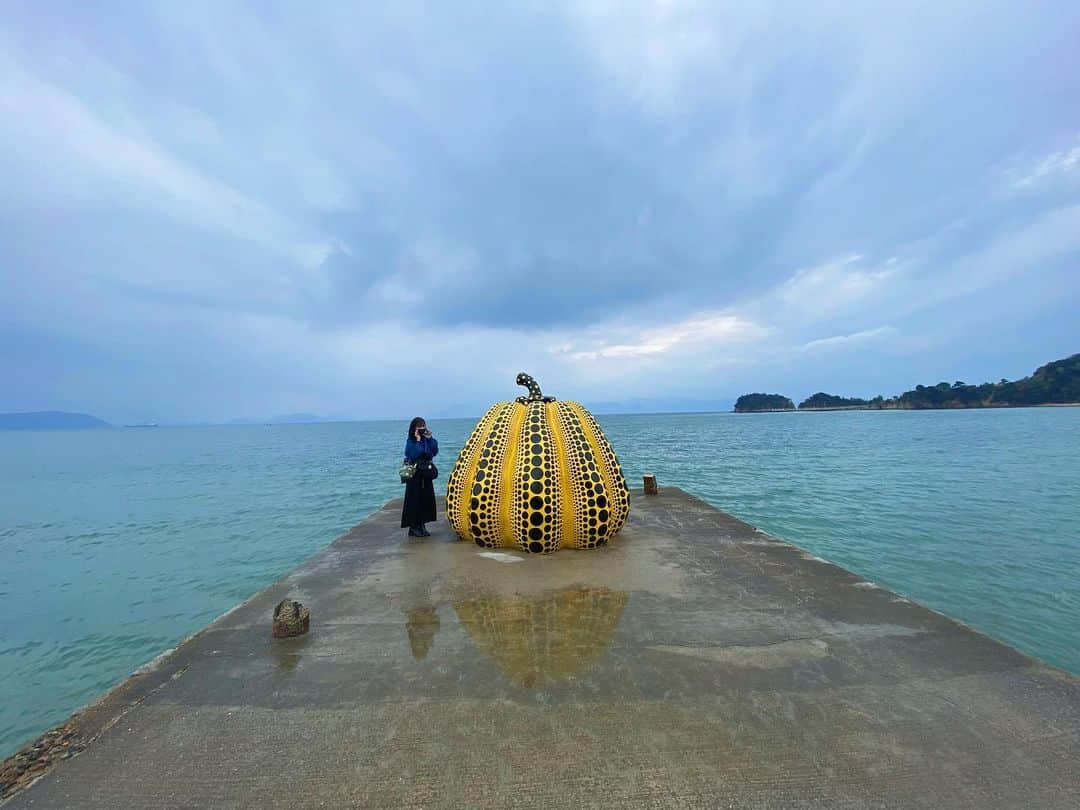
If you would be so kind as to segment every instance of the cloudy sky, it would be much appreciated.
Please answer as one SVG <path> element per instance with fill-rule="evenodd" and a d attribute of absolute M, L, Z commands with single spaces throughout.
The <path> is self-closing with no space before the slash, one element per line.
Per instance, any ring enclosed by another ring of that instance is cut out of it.
<path fill-rule="evenodd" d="M 476 414 L 492 401 L 515 397 L 514 374 L 527 369 L 554 395 L 590 402 L 668 405 L 725 401 L 745 392 L 892 394 L 921 382 L 1015 378 L 1080 347 L 1080 5 L 1064 2 L 745 3 L 635 2 L 381 4 L 9 2 L 0 29 L 0 409 L 89 411 L 110 420 L 214 420 L 302 411 L 340 417 Z"/>

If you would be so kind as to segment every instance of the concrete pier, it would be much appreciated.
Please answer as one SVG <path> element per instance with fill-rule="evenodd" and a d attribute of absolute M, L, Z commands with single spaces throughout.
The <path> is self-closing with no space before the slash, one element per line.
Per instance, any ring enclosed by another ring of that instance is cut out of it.
<path fill-rule="evenodd" d="M 389 503 L 308 562 L 113 691 L 65 727 L 85 748 L 9 800 L 9 808 L 321 807 L 1040 808 L 1080 808 L 1080 681 L 749 526 L 667 485 L 655 497 L 633 492 L 630 520 L 612 546 L 594 551 L 565 551 L 543 558 L 455 543 L 446 522 L 430 525 L 433 537 L 411 540 L 398 528 L 400 501 Z M 311 631 L 296 639 L 274 639 L 269 628 L 273 607 L 288 596 L 311 609 Z"/>

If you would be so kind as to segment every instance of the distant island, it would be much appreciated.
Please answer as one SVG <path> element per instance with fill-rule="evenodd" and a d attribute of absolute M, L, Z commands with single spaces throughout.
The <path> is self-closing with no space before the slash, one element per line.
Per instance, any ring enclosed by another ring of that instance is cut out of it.
<path fill-rule="evenodd" d="M 734 411 L 739 413 L 795 410 L 795 406 L 792 400 L 785 396 L 776 394 L 752 393 L 740 396 L 734 406 Z"/>
<path fill-rule="evenodd" d="M 968 384 L 962 381 L 942 382 L 932 386 L 918 385 L 913 389 L 888 399 L 880 395 L 869 400 L 843 397 L 822 392 L 815 393 L 799 404 L 799 411 L 834 410 L 945 409 L 1080 404 L 1080 353 L 1040 366 L 1032 375 L 1011 382 L 1003 379 L 996 383 Z M 755 394 L 740 396 L 735 405 L 736 413 L 795 410 L 791 400 L 781 394 Z"/>
<path fill-rule="evenodd" d="M 39 411 L 37 412 L 8 413 L 0 414 L 0 430 L 72 430 L 110 428 L 110 424 L 89 414 L 54 411 Z"/>

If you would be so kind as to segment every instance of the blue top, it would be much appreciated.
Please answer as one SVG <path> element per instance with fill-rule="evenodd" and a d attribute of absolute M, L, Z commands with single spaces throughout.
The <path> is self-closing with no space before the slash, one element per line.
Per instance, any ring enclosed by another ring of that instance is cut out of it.
<path fill-rule="evenodd" d="M 434 437 L 428 438 L 424 437 L 419 442 L 411 438 L 407 439 L 404 450 L 404 455 L 407 460 L 411 461 L 415 461 L 425 458 L 429 460 L 438 454 L 438 442 Z"/>

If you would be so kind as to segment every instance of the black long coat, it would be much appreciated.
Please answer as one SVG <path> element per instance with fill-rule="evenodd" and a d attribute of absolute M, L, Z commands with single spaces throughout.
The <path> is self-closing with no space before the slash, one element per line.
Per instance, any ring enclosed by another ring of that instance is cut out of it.
<path fill-rule="evenodd" d="M 406 482 L 401 524 L 401 528 L 412 527 L 417 527 L 424 523 L 436 520 L 436 504 L 433 483 L 427 473 L 418 468 L 413 477 Z"/>
<path fill-rule="evenodd" d="M 413 477 L 406 482 L 401 524 L 402 528 L 418 527 L 424 523 L 436 520 L 436 505 L 432 480 L 430 474 L 426 469 L 438 452 L 438 442 L 433 437 L 417 442 L 411 439 L 406 442 L 405 454 L 407 458 L 411 457 L 418 462 L 418 467 Z"/>

